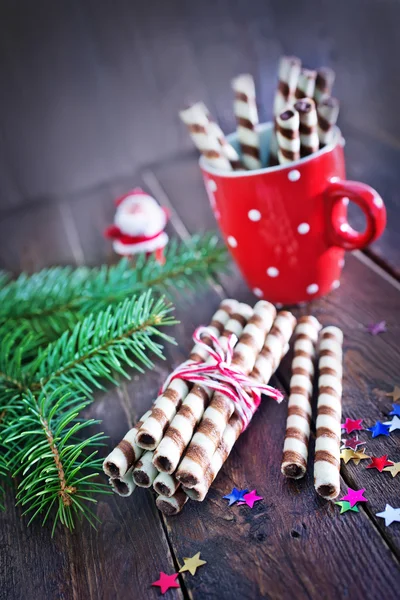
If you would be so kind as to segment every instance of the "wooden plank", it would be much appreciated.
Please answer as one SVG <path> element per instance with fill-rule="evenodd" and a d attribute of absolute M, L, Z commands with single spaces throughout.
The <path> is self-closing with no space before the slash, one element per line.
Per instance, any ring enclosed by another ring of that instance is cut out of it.
<path fill-rule="evenodd" d="M 316 495 L 312 482 L 312 467 L 302 482 L 288 482 L 280 475 L 280 470 L 286 414 L 285 409 L 267 401 L 262 407 L 252 426 L 236 447 L 204 503 L 189 503 L 180 517 L 165 520 L 177 557 L 184 551 L 180 540 L 191 541 L 191 553 L 201 550 L 203 558 L 212 564 L 197 578 L 184 577 L 192 596 L 202 598 L 206 592 L 210 597 L 227 598 L 231 596 L 233 579 L 237 596 L 260 597 L 272 591 L 274 597 L 285 598 L 295 593 L 297 597 L 313 597 L 323 589 L 326 598 L 369 595 L 373 597 L 382 593 L 382 585 L 390 598 L 396 597 L 394 589 L 380 573 L 389 571 L 394 581 L 400 581 L 398 531 L 397 525 L 388 529 L 373 515 L 384 509 L 385 502 L 395 505 L 398 498 L 397 483 L 388 473 L 380 475 L 365 469 L 364 465 L 343 470 L 342 492 L 347 489 L 346 484 L 366 488 L 369 502 L 354 519 L 354 515 L 339 515 L 339 509 Z M 342 326 L 345 334 L 344 415 L 368 418 L 372 422 L 380 414 L 371 391 L 375 388 L 386 390 L 389 386 L 385 382 L 396 373 L 394 334 L 385 334 L 375 341 L 365 333 L 364 324 L 390 315 L 393 320 L 400 295 L 393 285 L 354 257 L 349 257 L 345 268 L 342 287 L 326 299 L 313 302 L 308 309 L 325 324 L 332 323 Z M 164 190 L 189 231 L 213 226 L 213 217 L 203 197 L 203 191 L 199 184 L 196 163 L 187 159 L 174 166 L 157 169 L 153 175 Z M 227 509 L 221 497 L 234 486 L 256 488 L 266 500 L 251 512 L 244 508 Z M 251 296 L 239 278 L 233 276 L 225 286 L 228 294 L 246 300 Z M 367 449 L 374 447 L 378 455 L 385 449 L 394 455 L 399 452 L 398 440 L 394 434 L 386 446 L 380 441 L 367 444 Z M 290 360 L 286 360 L 277 376 L 287 386 L 290 370 Z M 367 543 L 374 556 L 357 552 L 357 561 L 352 560 L 354 543 L 359 548 Z M 189 191 L 196 208 L 195 217 L 186 201 Z M 148 171 L 144 178 L 150 183 L 151 178 Z M 329 556 L 329 560 L 320 561 L 320 556 Z M 370 577 L 360 577 L 361 572 L 368 573 Z"/>

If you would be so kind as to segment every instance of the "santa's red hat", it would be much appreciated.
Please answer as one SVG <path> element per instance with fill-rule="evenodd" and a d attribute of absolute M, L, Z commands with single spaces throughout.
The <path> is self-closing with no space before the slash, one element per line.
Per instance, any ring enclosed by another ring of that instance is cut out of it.
<path fill-rule="evenodd" d="M 121 205 L 125 199 L 129 197 L 136 196 L 147 196 L 151 197 L 145 191 L 138 187 L 121 196 L 115 200 L 115 204 L 117 207 Z"/>

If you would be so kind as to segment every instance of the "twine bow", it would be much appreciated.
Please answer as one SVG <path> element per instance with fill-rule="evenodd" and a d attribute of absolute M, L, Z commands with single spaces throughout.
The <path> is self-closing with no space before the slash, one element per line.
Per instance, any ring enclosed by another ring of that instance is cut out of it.
<path fill-rule="evenodd" d="M 272 397 L 279 402 L 283 399 L 282 393 L 271 386 L 262 383 L 244 374 L 239 368 L 232 364 L 233 350 L 237 340 L 236 334 L 231 334 L 226 340 L 226 351 L 220 341 L 209 328 L 203 326 L 196 328 L 192 339 L 210 355 L 206 362 L 182 363 L 170 374 L 163 386 L 162 391 L 166 390 L 170 383 L 175 379 L 179 379 L 196 383 L 200 383 L 209 388 L 222 393 L 234 402 L 236 410 L 243 424 L 243 430 L 247 427 L 254 413 L 261 401 L 261 395 L 264 394 Z M 206 336 L 212 340 L 213 346 L 209 346 L 202 340 L 202 336 Z"/>

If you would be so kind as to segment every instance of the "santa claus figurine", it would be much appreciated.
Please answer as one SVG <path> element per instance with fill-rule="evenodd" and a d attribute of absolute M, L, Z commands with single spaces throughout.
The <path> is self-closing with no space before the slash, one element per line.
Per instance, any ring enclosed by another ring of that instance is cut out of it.
<path fill-rule="evenodd" d="M 114 224 L 106 229 L 105 236 L 113 241 L 113 248 L 118 255 L 129 256 L 139 253 L 155 254 L 156 259 L 161 263 L 165 262 L 163 250 L 169 239 L 164 230 L 169 217 L 167 209 L 160 207 L 155 199 L 138 187 L 114 201 L 117 207 L 114 219 Z"/>

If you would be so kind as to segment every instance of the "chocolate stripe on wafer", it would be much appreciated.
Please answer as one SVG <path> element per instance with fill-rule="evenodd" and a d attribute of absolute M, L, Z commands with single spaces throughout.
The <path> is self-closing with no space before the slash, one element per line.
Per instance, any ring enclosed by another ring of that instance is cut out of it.
<path fill-rule="evenodd" d="M 302 69 L 299 75 L 297 85 L 295 92 L 295 99 L 308 98 L 313 98 L 315 89 L 315 85 L 317 74 L 315 70 Z"/>
<path fill-rule="evenodd" d="M 261 168 L 259 133 L 255 130 L 258 123 L 258 115 L 256 103 L 255 86 L 253 78 L 250 74 L 245 74 L 237 77 L 232 81 L 232 87 L 235 93 L 234 106 L 234 111 L 237 122 L 237 132 L 242 154 L 243 165 L 249 170 Z"/>
<path fill-rule="evenodd" d="M 289 108 L 279 115 L 276 120 L 276 133 L 278 145 L 278 156 L 280 164 L 284 164 L 300 159 L 300 153 L 299 114 L 294 108 Z"/>
<path fill-rule="evenodd" d="M 314 93 L 314 98 L 317 105 L 321 102 L 322 99 L 326 97 L 331 96 L 334 83 L 335 79 L 335 74 L 334 70 L 328 67 L 323 67 L 317 70 L 317 74 Z"/>
<path fill-rule="evenodd" d="M 279 313 L 275 320 L 272 328 L 265 341 L 264 345 L 267 349 L 257 367 L 255 366 L 250 376 L 264 384 L 268 384 L 272 374 L 275 371 L 281 360 L 288 350 L 288 343 L 296 322 L 294 316 L 286 312 L 284 313 Z M 205 471 L 202 481 L 193 488 L 183 488 L 190 498 L 201 502 L 205 497 L 209 488 L 228 457 L 236 441 L 242 432 L 243 428 L 242 423 L 235 412 L 230 418 L 226 427 L 223 433 L 221 442 L 212 457 L 210 463 Z"/>
<path fill-rule="evenodd" d="M 210 125 L 210 121 L 203 103 L 199 102 L 178 113 L 183 122 L 184 122 L 195 145 L 204 157 L 209 165 L 217 169 L 228 171 L 233 169 L 228 159 L 225 155 L 222 148 L 221 143 L 214 127 Z"/>
<path fill-rule="evenodd" d="M 139 430 L 136 437 L 136 444 L 142 448 L 150 450 L 154 450 L 158 445 L 184 399 L 187 395 L 189 391 L 189 384 L 184 380 L 174 379 L 163 393 L 159 395 L 154 404 L 150 415 L 142 425 Z M 209 327 L 215 336 L 219 337 L 222 332 L 225 325 L 232 314 L 237 309 L 238 303 L 236 300 L 227 299 L 222 301 L 218 310 L 213 316 Z M 208 356 L 205 349 L 196 344 L 192 350 L 189 359 L 190 362 L 197 362 L 206 360 Z"/>
<path fill-rule="evenodd" d="M 193 435 L 193 433 L 202 416 L 212 394 L 212 390 L 202 385 L 195 385 L 183 402 L 181 407 L 175 416 L 155 452 L 153 462 L 159 471 L 165 472 L 170 474 L 174 472 L 183 454 Z M 253 309 L 248 304 L 239 304 L 235 312 L 227 322 L 220 338 L 221 345 L 226 349 L 229 336 L 233 333 L 238 337 L 241 335 L 243 328 L 253 313 Z M 211 356 L 206 362 L 211 363 L 215 360 Z"/>
<path fill-rule="evenodd" d="M 321 326 L 317 319 L 312 316 L 303 316 L 299 320 L 295 330 L 294 355 L 292 363 L 292 376 L 290 382 L 290 392 L 286 430 L 281 471 L 287 477 L 297 479 L 303 477 L 306 471 L 311 414 L 312 413 L 311 400 L 313 387 L 314 365 L 315 351 Z"/>
<path fill-rule="evenodd" d="M 199 426 L 176 473 L 177 479 L 188 488 L 199 484 L 203 480 L 204 474 L 215 451 L 221 441 L 224 430 L 235 409 L 234 402 L 221 393 L 216 392 L 204 414 Z M 264 301 L 259 301 L 254 308 L 254 313 L 245 327 L 233 354 L 232 363 L 246 374 L 250 373 L 253 368 L 257 356 L 263 346 L 266 334 L 270 330 L 276 311 L 273 305 Z"/>
<path fill-rule="evenodd" d="M 299 114 L 300 124 L 299 130 L 300 132 L 300 156 L 302 157 L 307 156 L 319 150 L 318 123 L 317 113 L 314 101 L 310 98 L 305 98 L 295 103 L 295 108 Z"/>
<path fill-rule="evenodd" d="M 337 497 L 340 491 L 340 454 L 341 420 L 342 370 L 342 354 L 343 334 L 341 330 L 335 327 L 327 327 L 322 330 L 319 351 L 319 393 L 317 409 L 315 458 L 314 465 L 314 483 L 317 493 L 327 499 L 332 499 Z"/>
<path fill-rule="evenodd" d="M 338 118 L 339 110 L 339 101 L 335 98 L 330 97 L 326 98 L 323 98 L 319 104 L 317 109 L 318 119 L 318 134 L 320 143 L 322 147 L 330 143 L 334 140 L 335 130 L 335 126 Z"/>
<path fill-rule="evenodd" d="M 125 474 L 141 456 L 144 450 L 135 443 L 136 436 L 141 426 L 151 413 L 148 410 L 141 418 L 135 426 L 130 430 L 128 432 L 121 441 L 106 458 L 103 463 L 103 470 L 109 477 L 116 478 L 122 478 Z"/>

